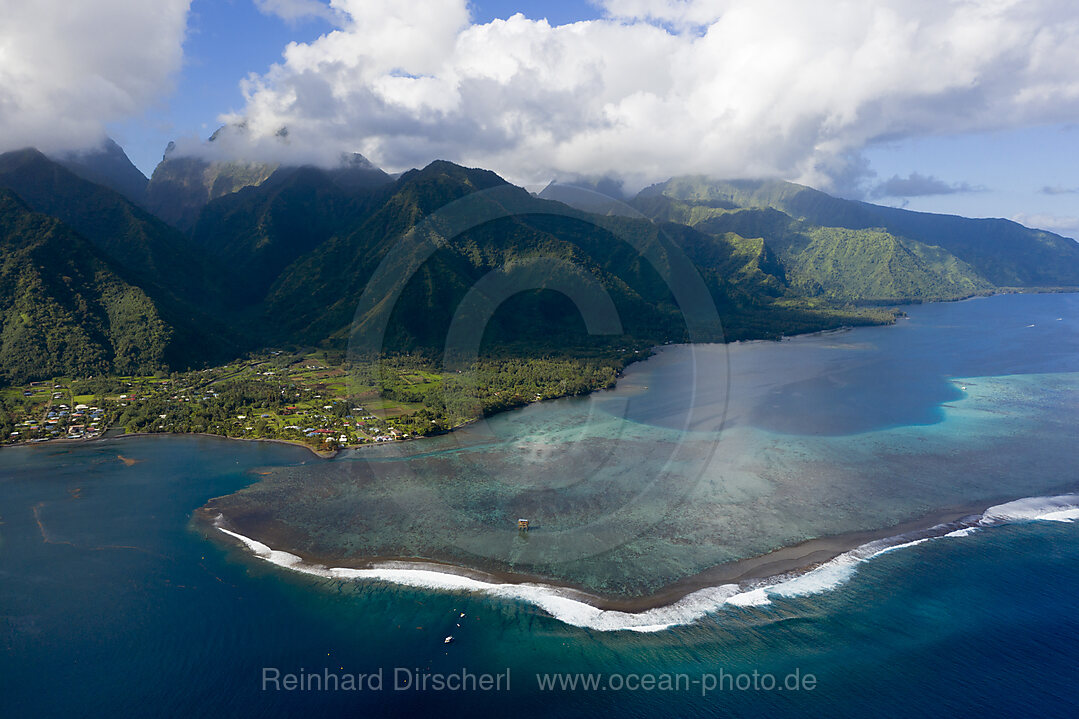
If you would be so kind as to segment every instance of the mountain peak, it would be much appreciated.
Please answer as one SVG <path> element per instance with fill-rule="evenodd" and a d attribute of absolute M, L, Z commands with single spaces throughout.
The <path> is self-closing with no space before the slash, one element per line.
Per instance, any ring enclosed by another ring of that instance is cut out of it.
<path fill-rule="evenodd" d="M 336 166 L 330 167 L 292 162 L 265 162 L 254 160 L 230 158 L 225 154 L 202 154 L 202 150 L 187 155 L 174 143 L 170 142 L 159 165 L 155 169 L 148 186 L 148 207 L 161 218 L 183 231 L 193 230 L 203 208 L 211 201 L 249 187 L 257 187 L 271 180 L 280 182 L 302 170 L 306 176 L 322 173 L 341 189 L 350 192 L 390 183 L 392 178 L 359 153 L 340 153 Z M 206 144 L 227 142 L 229 137 L 246 133 L 246 127 L 241 124 L 222 126 L 210 137 Z"/>
<path fill-rule="evenodd" d="M 123 148 L 111 138 L 106 137 L 99 147 L 63 153 L 51 158 L 72 172 L 82 178 L 115 190 L 137 204 L 145 204 L 148 179 L 130 160 Z"/>
<path fill-rule="evenodd" d="M 452 178 L 463 182 L 476 189 L 482 189 L 507 184 L 505 180 L 492 171 L 476 168 L 470 168 L 445 160 L 440 159 L 431 162 L 423 168 L 410 170 L 402 175 L 401 181 L 410 180 L 419 180 L 440 177 Z"/>

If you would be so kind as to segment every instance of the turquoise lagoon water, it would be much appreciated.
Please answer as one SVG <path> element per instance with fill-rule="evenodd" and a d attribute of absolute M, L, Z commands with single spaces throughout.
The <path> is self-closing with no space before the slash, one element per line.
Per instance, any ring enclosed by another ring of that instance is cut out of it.
<path fill-rule="evenodd" d="M 258 484 L 210 503 L 210 512 L 233 531 L 300 556 L 339 565 L 375 557 L 421 557 L 497 572 L 508 571 L 558 580 L 607 597 L 645 596 L 715 565 L 759 555 L 810 539 L 886 528 L 953 508 L 978 509 L 1019 497 L 1066 492 L 1075 487 L 1075 420 L 1079 397 L 1079 334 L 1073 296 L 1003 296 L 957 304 L 920 306 L 896 327 L 870 328 L 776 342 L 665 348 L 657 358 L 632 366 L 617 389 L 589 397 L 536 404 L 434 440 L 353 451 L 330 463 L 275 467 Z M 516 531 L 520 516 L 532 522 L 527 535 Z"/>
<path fill-rule="evenodd" d="M 688 369 L 677 348 L 632 369 L 619 391 L 593 402 L 546 403 L 498 418 L 479 434 L 395 447 L 418 456 L 378 458 L 388 466 L 414 463 L 415 471 L 371 470 L 365 485 L 358 458 L 321 462 L 298 448 L 193 437 L 148 437 L 0 450 L 0 716 L 293 716 L 310 710 L 350 716 L 472 715 L 485 710 L 543 716 L 918 716 L 926 713 L 1071 716 L 1079 670 L 1079 535 L 1075 524 L 1076 450 L 1076 296 L 1007 296 L 912 309 L 900 326 L 734 347 L 710 364 L 730 368 L 730 396 L 710 392 L 702 371 L 693 396 L 698 407 L 727 409 L 694 413 L 687 437 L 677 377 Z M 350 516 L 357 555 L 391 534 L 375 520 L 446 495 L 454 500 L 453 520 L 419 530 L 422 540 L 494 565 L 513 557 L 497 551 L 471 552 L 469 532 L 516 512 L 535 489 L 560 512 L 537 523 L 537 532 L 591 526 L 582 517 L 640 511 L 639 535 L 592 555 L 596 542 L 568 562 L 550 561 L 551 543 L 525 558 L 614 594 L 646 591 L 681 572 L 824 533 L 885 526 L 943 507 L 1051 495 L 1060 499 L 1019 501 L 970 519 L 971 528 L 877 554 L 873 547 L 799 578 L 704 597 L 694 606 L 652 615 L 661 632 L 610 631 L 631 621 L 550 602 L 551 593 L 522 601 L 511 592 L 442 590 L 289 571 L 256 558 L 239 542 L 209 542 L 191 515 L 209 499 L 272 536 L 337 551 L 348 546 L 335 534 Z M 614 466 L 633 476 L 612 436 L 669 443 L 652 455 L 637 447 L 633 462 L 653 461 L 671 477 L 680 501 L 666 504 L 648 489 L 592 500 L 594 475 L 616 487 Z M 357 517 L 365 486 L 376 499 L 395 476 L 412 492 L 434 463 L 500 479 L 492 490 L 478 477 L 456 478 L 458 493 L 443 491 Z M 263 691 L 265 667 L 287 672 L 383 673 L 378 691 Z M 395 690 L 394 677 L 462 671 L 510 674 L 509 691 Z M 290 498 L 300 477 L 321 500 L 335 500 L 328 477 L 345 477 L 351 502 L 323 501 L 321 523 L 314 521 L 316 501 L 269 516 L 269 488 Z M 587 477 L 538 477 L 530 488 L 500 472 L 513 465 L 539 468 L 566 443 Z M 814 676 L 812 690 L 706 689 L 708 676 Z M 606 688 L 543 691 L 536 677 L 554 672 L 585 672 Z M 641 675 L 686 677 L 671 690 L 628 690 Z M 582 430 L 559 412 L 595 417 Z M 446 461 L 470 453 L 490 460 Z M 515 440 L 523 457 L 508 459 Z M 566 516 L 580 500 L 594 503 Z"/>

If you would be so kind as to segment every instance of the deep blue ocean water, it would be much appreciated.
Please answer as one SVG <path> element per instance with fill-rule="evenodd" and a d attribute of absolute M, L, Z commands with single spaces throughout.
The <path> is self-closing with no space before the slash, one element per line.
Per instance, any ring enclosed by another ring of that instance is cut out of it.
<path fill-rule="evenodd" d="M 255 468 L 318 463 L 300 448 L 195 437 L 141 437 L 74 445 L 7 448 L 0 451 L 0 717 L 105 716 L 471 716 L 494 711 L 529 716 L 760 716 L 905 717 L 930 715 L 1073 716 L 1079 668 L 1079 524 L 1059 521 L 1012 522 L 889 552 L 862 564 L 848 581 L 826 592 L 773 599 L 767 606 L 726 607 L 690 624 L 654 633 L 604 632 L 569 626 L 530 604 L 478 594 L 433 592 L 377 583 L 345 582 L 292 573 L 253 558 L 238 547 L 209 541 L 191 523 L 192 512 L 212 498 L 256 482 Z M 1018 316 L 1032 309 L 1074 320 L 1075 296 L 1018 296 L 910 309 L 913 320 L 955 321 L 957 343 L 941 350 L 962 361 L 962 377 L 978 377 L 980 363 L 1012 335 L 990 344 L 983 333 L 966 333 L 972 315 Z M 286 672 L 383 673 L 380 691 L 263 691 L 265 668 Z M 1014 373 L 1075 372 L 1066 344 L 1027 338 L 986 370 L 996 376 L 1004 356 Z M 509 673 L 509 691 L 394 690 L 397 676 Z M 586 673 L 607 689 L 542 691 L 536 677 L 556 672 Z M 942 384 L 943 397 L 893 408 L 904 424 L 932 424 L 939 403 L 954 400 L 954 390 Z M 755 673 L 783 683 L 796 675 L 798 690 L 737 689 Z M 851 394 L 849 373 L 805 384 L 812 398 L 829 384 Z M 1055 458 L 1063 476 L 1044 479 L 1046 487 L 1079 483 L 1064 456 Z M 675 689 L 626 689 L 648 678 L 674 677 Z M 1031 465 L 1038 465 L 1039 437 L 1029 437 Z M 796 411 L 786 394 L 775 399 L 786 413 Z M 904 328 L 855 330 L 855 338 Z M 805 431 L 793 424 L 769 428 L 776 433 Z M 841 417 L 826 432 L 838 435 L 849 418 Z M 1075 408 L 1063 407 L 1062 423 L 1076 418 Z M 855 415 L 856 397 L 838 403 Z M 141 460 L 128 467 L 117 456 Z M 869 402 L 874 415 L 890 414 Z"/>

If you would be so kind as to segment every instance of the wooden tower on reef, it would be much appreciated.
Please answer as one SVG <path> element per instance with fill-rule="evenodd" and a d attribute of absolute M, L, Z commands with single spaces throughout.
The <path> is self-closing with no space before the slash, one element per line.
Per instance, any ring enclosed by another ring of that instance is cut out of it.
<path fill-rule="evenodd" d="M 529 527 L 529 520 L 525 518 L 518 518 L 517 524 L 518 530 L 523 532 L 528 531 Z"/>

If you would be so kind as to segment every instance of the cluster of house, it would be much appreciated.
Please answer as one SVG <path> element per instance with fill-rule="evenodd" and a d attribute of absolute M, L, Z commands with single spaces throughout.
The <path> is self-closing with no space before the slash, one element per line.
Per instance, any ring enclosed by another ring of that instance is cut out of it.
<path fill-rule="evenodd" d="M 355 421 L 355 425 L 357 429 L 369 434 L 373 442 L 385 442 L 408 438 L 408 434 L 402 432 L 395 428 L 389 428 L 384 434 L 379 427 L 369 427 L 366 423 L 379 420 L 377 416 L 369 414 L 361 414 L 366 411 L 361 407 L 353 407 L 352 412 L 358 414 L 358 418 L 352 417 Z"/>
<path fill-rule="evenodd" d="M 306 428 L 301 430 L 306 438 L 320 438 L 325 441 L 336 440 L 339 446 L 346 446 L 348 442 L 348 436 L 342 433 L 338 435 L 338 431 L 327 429 L 322 429 Z M 301 429 L 297 426 L 290 426 L 288 428 Z"/>
<path fill-rule="evenodd" d="M 55 409 L 50 408 L 42 421 L 26 420 L 18 425 L 19 429 L 11 432 L 10 439 L 21 440 L 24 432 L 31 434 L 43 433 L 47 436 L 35 440 L 39 441 L 65 436 L 72 439 L 91 438 L 99 436 L 103 429 L 104 413 L 102 409 L 78 403 L 73 409 L 66 404 L 60 404 Z"/>
<path fill-rule="evenodd" d="M 345 445 L 348 441 L 348 435 L 338 430 L 329 429 L 301 428 L 297 425 L 289 425 L 284 429 L 293 429 L 301 431 L 305 437 L 311 438 L 336 439 L 339 445 Z M 364 427 L 363 423 L 357 422 L 354 427 L 375 442 L 387 442 L 407 438 L 408 435 L 401 432 L 395 428 L 391 428 L 384 434 L 379 434 L 380 429 Z M 345 428 L 349 427 L 347 422 Z M 367 434 L 372 432 L 376 434 Z"/>
<path fill-rule="evenodd" d="M 387 434 L 380 434 L 373 437 L 373 441 L 378 442 L 384 442 L 407 438 L 407 434 L 402 433 L 398 430 L 394 428 L 390 428 Z"/>
<path fill-rule="evenodd" d="M 383 432 L 380 428 L 369 426 L 368 422 L 378 420 L 376 416 L 368 414 L 360 414 L 366 411 L 361 407 L 353 407 L 352 412 L 361 416 L 349 415 L 342 418 L 309 415 L 308 420 L 326 420 L 326 424 L 341 424 L 337 428 L 302 427 L 296 424 L 286 425 L 283 429 L 301 432 L 307 438 L 334 441 L 340 446 L 346 446 L 350 440 L 348 432 L 354 429 L 361 441 L 388 442 L 400 439 L 407 439 L 408 435 L 395 428 L 390 428 Z M 307 415 L 307 413 L 290 405 L 287 414 Z M 325 405 L 322 409 L 333 410 L 333 405 Z"/>
<path fill-rule="evenodd" d="M 68 410 L 67 405 L 61 404 L 55 418 L 47 416 L 46 423 L 55 421 L 58 425 L 62 419 L 67 418 L 67 433 L 70 438 L 95 437 L 101 432 L 101 425 L 104 420 L 104 411 L 96 406 L 92 407 L 82 404 L 75 405 L 74 411 Z"/>

